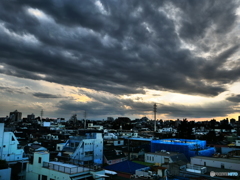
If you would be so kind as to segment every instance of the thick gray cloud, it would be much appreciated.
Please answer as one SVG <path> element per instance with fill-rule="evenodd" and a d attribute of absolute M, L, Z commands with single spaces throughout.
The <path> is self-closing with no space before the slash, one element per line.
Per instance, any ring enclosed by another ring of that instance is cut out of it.
<path fill-rule="evenodd" d="M 240 94 L 234 95 L 236 94 L 232 95 L 229 97 L 227 97 L 227 99 L 228 101 L 240 103 Z"/>
<path fill-rule="evenodd" d="M 46 74 L 45 80 L 59 83 L 84 87 L 89 87 L 99 90 L 118 93 L 143 93 L 143 87 L 155 89 L 160 89 L 164 88 L 179 92 L 186 93 L 209 95 L 216 95 L 225 89 L 217 85 L 198 83 L 202 78 L 209 79 L 203 73 L 211 67 L 203 59 L 194 57 L 189 50 L 179 49 L 180 42 L 176 32 L 174 23 L 168 18 L 166 14 L 158 10 L 163 4 L 153 4 L 153 2 L 124 1 L 120 3 L 111 1 L 104 1 L 102 5 L 107 14 L 102 14 L 100 8 L 92 1 L 60 1 L 17 1 L 14 3 L 6 1 L 2 1 L 1 18 L 2 22 L 5 28 L 12 32 L 23 36 L 29 34 L 35 37 L 41 44 L 31 46 L 27 42 L 21 46 L 13 36 L 0 33 L 8 40 L 1 42 L 1 61 L 6 64 L 8 68 L 0 71 L 3 73 L 28 78 L 41 79 L 33 73 L 41 73 Z M 181 8 L 184 15 L 188 17 L 181 25 L 180 36 L 184 38 L 187 36 L 201 37 L 200 31 L 204 35 L 204 30 L 214 23 L 219 27 L 226 25 L 226 18 L 230 17 L 228 21 L 229 26 L 233 24 L 235 19 L 233 15 L 235 9 L 231 2 L 227 7 L 223 2 L 216 1 L 214 8 L 209 8 L 212 4 L 207 1 L 203 1 L 201 5 L 195 1 L 180 3 L 175 2 L 175 6 Z M 35 17 L 31 16 L 27 11 L 29 7 L 41 10 L 55 20 L 51 23 L 46 21 L 41 21 Z M 226 13 L 220 14 L 219 7 L 227 9 Z M 215 69 L 211 68 L 216 74 L 222 74 Z M 210 16 L 205 14 L 205 9 L 208 9 Z M 226 78 L 232 73 L 224 72 Z M 192 32 L 185 29 L 197 29 Z M 219 16 L 223 16 L 223 21 L 221 21 Z M 218 21 L 214 21 L 216 17 Z M 65 54 L 69 54 L 68 58 Z"/>
<path fill-rule="evenodd" d="M 0 4 L 0 65 L 4 67 L 0 69 L 0 73 L 33 80 L 41 80 L 102 91 L 117 95 L 125 95 L 138 93 L 142 94 L 146 93 L 143 89 L 163 90 L 180 93 L 207 96 L 216 96 L 225 91 L 227 84 L 237 82 L 240 76 L 240 68 L 238 60 L 232 61 L 239 48 L 238 36 L 234 33 L 237 26 L 237 20 L 236 11 L 239 6 L 239 1 L 212 0 L 166 1 L 142 1 L 134 0 L 112 1 L 104 0 L 100 1 L 92 0 L 85 1 L 67 0 L 50 1 L 30 0 L 23 1 L 19 0 L 11 1 L 2 0 Z M 43 98 L 55 98 L 60 97 L 55 95 L 40 93 L 33 96 Z M 61 101 L 59 108 L 67 108 L 73 106 Z M 101 109 L 104 113 L 109 108 Z M 202 55 L 208 53 L 208 57 Z"/>
<path fill-rule="evenodd" d="M 46 93 L 36 92 L 38 93 L 33 93 L 33 97 L 34 96 L 38 98 L 63 98 L 63 96 L 59 95 L 55 95 Z"/>

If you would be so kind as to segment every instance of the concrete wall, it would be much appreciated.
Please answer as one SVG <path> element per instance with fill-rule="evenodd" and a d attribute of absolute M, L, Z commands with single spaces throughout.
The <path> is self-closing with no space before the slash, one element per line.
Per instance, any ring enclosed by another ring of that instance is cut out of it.
<path fill-rule="evenodd" d="M 0 179 L 3 180 L 10 180 L 11 178 L 11 168 L 7 168 L 9 169 L 0 169 Z"/>

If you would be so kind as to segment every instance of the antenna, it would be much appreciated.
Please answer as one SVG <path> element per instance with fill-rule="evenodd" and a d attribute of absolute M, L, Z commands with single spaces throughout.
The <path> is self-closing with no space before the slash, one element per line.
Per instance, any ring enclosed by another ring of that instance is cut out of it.
<path fill-rule="evenodd" d="M 154 114 L 154 130 L 156 133 L 156 118 L 157 108 L 157 104 L 155 103 L 153 108 Z"/>

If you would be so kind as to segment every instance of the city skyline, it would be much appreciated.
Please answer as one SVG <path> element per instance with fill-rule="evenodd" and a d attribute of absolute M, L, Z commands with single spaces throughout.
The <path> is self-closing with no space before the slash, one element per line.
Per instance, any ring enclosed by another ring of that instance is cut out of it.
<path fill-rule="evenodd" d="M 87 111 L 87 119 L 105 119 L 109 117 L 115 117 L 126 116 L 132 119 L 146 117 L 153 119 L 153 105 L 157 103 L 157 119 L 175 119 L 204 120 L 233 118 L 237 119 L 240 114 L 240 95 L 239 90 L 240 86 L 239 43 L 240 13 L 240 2 L 232 0 L 228 1 L 222 0 L 211 1 L 205 0 L 175 1 L 171 0 L 155 1 L 140 1 L 136 0 L 128 1 L 109 1 L 105 0 L 73 1 L 62 0 L 56 1 L 16 1 L 0 1 L 0 97 L 0 116 L 5 116 L 16 109 L 25 115 L 33 113 L 38 117 L 43 108 L 45 117 L 61 117 L 68 118 L 77 113 L 80 120 L 84 116 L 82 112 Z"/>

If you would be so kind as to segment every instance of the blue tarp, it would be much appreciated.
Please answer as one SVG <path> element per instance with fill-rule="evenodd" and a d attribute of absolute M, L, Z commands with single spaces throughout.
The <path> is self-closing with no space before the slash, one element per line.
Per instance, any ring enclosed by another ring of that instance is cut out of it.
<path fill-rule="evenodd" d="M 118 172 L 128 173 L 131 174 L 135 174 L 135 170 L 147 167 L 147 166 L 132 162 L 133 161 L 127 161 L 129 160 L 125 161 L 111 165 L 104 167 L 104 169 L 110 170 Z"/>
<path fill-rule="evenodd" d="M 189 161 L 191 157 L 199 155 L 200 156 L 208 156 L 208 157 L 212 156 L 215 152 L 215 148 L 210 148 L 206 147 L 206 141 L 200 140 L 179 139 L 178 139 L 172 138 L 171 139 L 167 139 L 155 140 L 151 141 L 151 152 L 154 152 L 164 150 L 171 152 L 177 152 L 185 154 Z"/>

